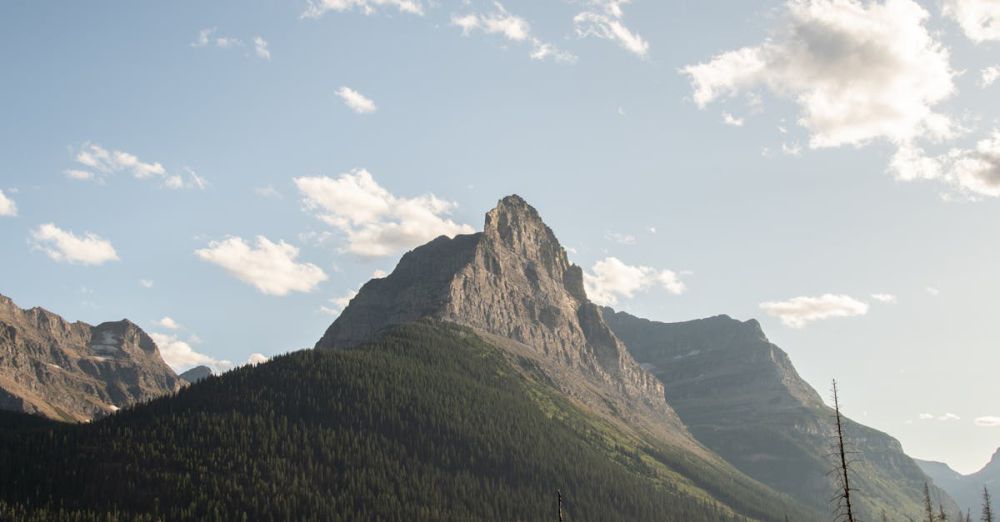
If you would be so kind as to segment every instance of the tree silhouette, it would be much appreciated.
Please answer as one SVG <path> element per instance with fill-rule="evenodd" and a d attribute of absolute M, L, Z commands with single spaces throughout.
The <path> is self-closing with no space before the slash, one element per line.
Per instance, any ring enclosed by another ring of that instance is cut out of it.
<path fill-rule="evenodd" d="M 981 517 L 981 522 L 994 522 L 994 518 L 992 512 L 991 497 L 987 488 L 984 485 L 983 494 L 983 509 Z"/>
<path fill-rule="evenodd" d="M 836 515 L 838 520 L 849 522 L 856 522 L 851 501 L 851 491 L 849 473 L 849 463 L 844 438 L 842 417 L 840 411 L 837 383 L 835 378 L 832 383 L 832 389 L 836 423 L 836 455 L 838 460 L 836 471 L 838 482 L 837 508 Z"/>

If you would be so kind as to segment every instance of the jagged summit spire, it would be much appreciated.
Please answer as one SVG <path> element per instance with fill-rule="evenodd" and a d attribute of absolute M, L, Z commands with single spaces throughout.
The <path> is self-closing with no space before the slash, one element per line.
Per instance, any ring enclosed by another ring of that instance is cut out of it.
<path fill-rule="evenodd" d="M 388 327 L 426 318 L 460 324 L 501 339 L 510 350 L 536 358 L 559 385 L 601 409 L 618 402 L 619 411 L 652 412 L 658 426 L 686 438 L 686 432 L 664 400 L 662 385 L 632 359 L 625 347 L 605 323 L 598 308 L 586 298 L 582 270 L 571 263 L 552 230 L 543 221 L 537 210 L 516 194 L 505 197 L 486 215 L 483 233 L 439 238 L 406 254 L 389 276 L 368 282 L 317 343 L 316 348 L 348 348 L 378 339 Z"/>

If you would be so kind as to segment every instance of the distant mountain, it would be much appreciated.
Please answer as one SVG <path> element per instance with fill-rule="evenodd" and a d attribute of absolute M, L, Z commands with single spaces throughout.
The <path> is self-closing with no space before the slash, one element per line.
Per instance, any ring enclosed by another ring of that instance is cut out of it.
<path fill-rule="evenodd" d="M 832 449 L 833 410 L 825 405 L 819 394 L 799 376 L 786 353 L 768 340 L 757 321 L 740 322 L 725 315 L 679 323 L 654 322 L 605 308 L 602 313 L 612 329 L 627 345 L 635 358 L 664 382 L 667 399 L 697 439 L 748 475 L 819 510 L 829 510 L 835 486 L 832 481 L 833 462 L 827 457 Z M 847 419 L 846 435 L 854 455 L 852 486 L 857 487 L 854 502 L 864 520 L 879 520 L 883 511 L 893 520 L 906 516 L 919 518 L 925 475 L 893 437 Z M 950 514 L 958 508 L 941 490 L 934 490 L 935 504 L 940 500 Z"/>
<path fill-rule="evenodd" d="M 67 421 L 87 421 L 135 403 L 145 401 L 177 390 L 184 384 L 163 361 L 153 340 L 138 326 L 127 320 L 107 322 L 94 326 L 81 322 L 69 323 L 61 317 L 42 308 L 21 309 L 8 297 L 0 295 L 0 409 L 24 412 Z"/>
<path fill-rule="evenodd" d="M 212 375 L 213 373 L 212 369 L 206 366 L 203 365 L 194 367 L 183 372 L 178 376 L 189 383 L 196 383 Z"/>
<path fill-rule="evenodd" d="M 916 460 L 917 464 L 943 489 L 951 495 L 963 510 L 971 510 L 974 514 L 981 511 L 984 487 L 988 489 L 994 501 L 994 508 L 997 509 L 1000 504 L 1000 449 L 998 449 L 992 457 L 989 463 L 977 472 L 967 475 L 963 475 L 954 470 L 944 463 L 929 461 Z"/>

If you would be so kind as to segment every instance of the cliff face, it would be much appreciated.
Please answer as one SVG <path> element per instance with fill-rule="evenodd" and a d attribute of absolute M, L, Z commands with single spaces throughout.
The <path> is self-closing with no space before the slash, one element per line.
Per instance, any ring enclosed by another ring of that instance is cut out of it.
<path fill-rule="evenodd" d="M 830 472 L 835 464 L 827 457 L 832 449 L 833 410 L 825 405 L 818 393 L 799 376 L 786 353 L 768 340 L 756 320 L 742 322 L 723 316 L 679 323 L 658 323 L 607 309 L 602 310 L 609 325 L 627 345 L 637 360 L 662 380 L 666 387 L 666 397 L 697 440 L 752 477 L 819 510 L 826 509 L 835 489 Z M 848 419 L 844 427 L 850 449 L 856 451 L 852 482 L 859 492 L 855 502 L 866 520 L 879 519 L 882 510 L 889 514 L 919 516 L 924 484 L 928 479 L 913 460 L 904 453 L 899 442 L 891 436 Z M 934 494 L 951 514 L 956 506 L 945 492 L 936 489 Z"/>
<path fill-rule="evenodd" d="M 40 308 L 21 310 L 8 297 L 0 296 L 0 408 L 40 415 L 59 420 L 86 421 L 133 403 L 151 399 L 178 389 L 183 383 L 163 361 L 154 342 L 141 328 L 127 320 L 103 323 L 93 326 L 81 322 L 69 323 L 59 316 Z"/>
<path fill-rule="evenodd" d="M 487 214 L 483 233 L 448 238 L 443 236 L 404 255 L 392 275 L 368 282 L 316 345 L 316 349 L 345 348 L 376 339 L 386 327 L 425 318 L 456 323 L 494 337 L 498 344 L 515 354 L 532 359 L 555 384 L 571 396 L 595 408 L 618 411 L 650 429 L 689 438 L 687 432 L 665 400 L 662 383 L 640 367 L 604 321 L 598 308 L 586 298 L 581 268 L 570 264 L 565 251 L 534 209 L 518 196 L 509 196 Z"/>

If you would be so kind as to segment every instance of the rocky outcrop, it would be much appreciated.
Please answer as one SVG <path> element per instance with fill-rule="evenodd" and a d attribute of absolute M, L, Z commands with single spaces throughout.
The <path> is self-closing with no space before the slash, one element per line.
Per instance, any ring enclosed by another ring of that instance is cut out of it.
<path fill-rule="evenodd" d="M 916 461 L 923 471 L 933 479 L 935 483 L 951 495 L 962 509 L 974 513 L 979 513 L 982 507 L 984 487 L 988 490 L 994 503 L 993 508 L 998 510 L 1000 499 L 1000 448 L 993 455 L 989 463 L 977 472 L 967 475 L 963 475 L 954 470 L 944 463 L 931 461 Z"/>
<path fill-rule="evenodd" d="M 652 322 L 606 308 L 602 312 L 613 331 L 624 341 L 636 359 L 665 383 L 667 400 L 699 441 L 750 476 L 817 509 L 826 510 L 835 490 L 830 473 L 835 464 L 827 457 L 832 451 L 833 410 L 825 405 L 819 394 L 799 376 L 786 352 L 769 341 L 756 320 L 738 321 L 725 315 L 679 323 Z M 882 511 L 894 516 L 919 515 L 924 484 L 928 479 L 894 437 L 847 419 L 845 433 L 854 458 L 852 485 L 858 489 L 855 501 L 865 520 L 879 520 Z M 953 514 L 956 508 L 946 493 L 936 489 L 934 496 Z"/>
<path fill-rule="evenodd" d="M 138 326 L 127 320 L 107 322 L 94 326 L 80 322 L 69 323 L 59 316 L 41 308 L 22 310 L 9 298 L 0 295 L 0 408 L 40 415 L 58 420 L 87 421 L 134 403 L 151 399 L 177 390 L 183 383 L 163 361 L 153 340 Z"/>
<path fill-rule="evenodd" d="M 685 428 L 665 401 L 663 385 L 632 358 L 626 348 L 605 323 L 598 308 L 588 300 L 584 290 L 582 269 L 572 264 L 550 228 L 544 224 L 536 210 L 518 196 L 508 196 L 487 214 L 483 233 L 439 238 L 404 255 L 395 270 L 385 278 L 373 279 L 363 287 L 317 344 L 316 349 L 348 348 L 375 339 L 390 326 L 427 318 L 465 325 L 501 340 L 497 343 L 520 356 L 532 357 L 555 385 L 574 398 L 596 408 L 616 411 L 643 421 L 648 427 L 689 439 Z"/>
<path fill-rule="evenodd" d="M 179 376 L 180 378 L 189 383 L 196 383 L 212 375 L 213 373 L 212 369 L 206 366 L 203 365 L 194 367 L 183 372 Z"/>

